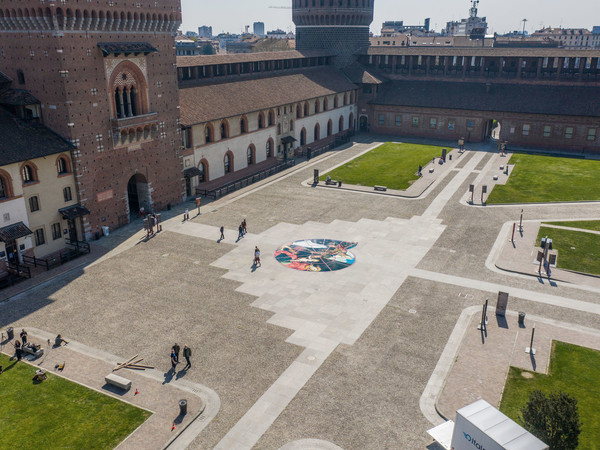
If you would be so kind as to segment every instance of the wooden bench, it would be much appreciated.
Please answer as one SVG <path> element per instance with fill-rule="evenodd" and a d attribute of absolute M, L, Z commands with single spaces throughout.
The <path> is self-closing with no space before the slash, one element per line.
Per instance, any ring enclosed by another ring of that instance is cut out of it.
<path fill-rule="evenodd" d="M 338 184 L 339 183 L 335 180 L 326 180 L 326 185 L 332 185 L 334 186 Z"/>
<path fill-rule="evenodd" d="M 387 191 L 387 187 L 385 186 L 375 185 L 374 188 L 375 191 L 385 191 L 383 192 Z"/>
<path fill-rule="evenodd" d="M 112 373 L 106 376 L 105 377 L 105 382 L 108 384 L 113 385 L 125 390 L 129 390 L 131 388 L 132 382 L 129 380 L 123 377 L 116 375 Z"/>

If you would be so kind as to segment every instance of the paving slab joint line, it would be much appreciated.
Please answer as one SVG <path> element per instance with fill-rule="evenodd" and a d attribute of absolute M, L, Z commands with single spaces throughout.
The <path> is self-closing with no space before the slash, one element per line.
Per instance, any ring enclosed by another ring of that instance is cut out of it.
<path fill-rule="evenodd" d="M 177 448 L 185 449 L 206 427 L 219 412 L 221 405 L 219 396 L 215 391 L 203 385 L 185 380 L 169 383 L 170 386 L 197 396 L 201 399 L 204 406 L 200 412 L 175 436 L 162 448 Z M 112 364 L 124 359 L 101 350 L 90 347 L 69 338 L 68 348 L 73 351 L 78 352 L 90 357 Z M 15 329 L 22 328 L 27 329 L 30 335 L 46 340 L 52 341 L 56 335 L 36 328 L 20 325 L 12 325 Z M 137 372 L 136 374 L 143 377 L 151 379 L 161 383 L 164 377 L 158 370 L 152 369 L 150 370 Z M 200 417 L 207 418 L 198 424 Z M 91 387 L 85 386 L 93 390 L 107 394 Z M 75 383 L 86 386 L 82 383 L 71 380 Z M 127 400 L 119 399 L 125 403 L 129 403 Z M 137 405 L 133 405 L 139 408 L 146 409 Z"/>
<path fill-rule="evenodd" d="M 424 390 L 420 398 L 419 405 L 422 412 L 426 419 L 430 421 L 433 425 L 438 425 L 448 420 L 439 410 L 437 404 L 446 382 L 447 377 L 453 366 L 471 319 L 481 308 L 480 306 L 473 306 L 464 309 L 459 317 L 455 326 Z M 438 417 L 442 419 L 438 421 Z"/>

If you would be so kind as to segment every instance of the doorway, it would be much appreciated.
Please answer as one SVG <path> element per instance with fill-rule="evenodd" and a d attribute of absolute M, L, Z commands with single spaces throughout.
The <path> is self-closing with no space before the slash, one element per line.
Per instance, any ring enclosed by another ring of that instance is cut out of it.
<path fill-rule="evenodd" d="M 500 121 L 496 119 L 490 119 L 486 124 L 484 134 L 484 139 L 486 140 L 490 139 L 494 141 L 498 141 L 500 139 L 502 127 Z"/>
<path fill-rule="evenodd" d="M 368 132 L 368 117 L 366 116 L 361 116 L 360 119 L 360 131 L 363 132 Z"/>
<path fill-rule="evenodd" d="M 188 176 L 185 177 L 186 191 L 186 195 L 188 198 L 192 196 L 192 191 L 191 178 Z"/>
<path fill-rule="evenodd" d="M 74 219 L 69 219 L 67 222 L 68 231 L 69 237 L 70 242 L 77 242 L 78 240 L 77 228 Z"/>
<path fill-rule="evenodd" d="M 127 194 L 129 209 L 130 219 L 135 219 L 139 214 L 140 210 L 142 207 L 147 211 L 149 210 L 150 200 L 148 185 L 145 177 L 141 174 L 138 173 L 133 176 L 130 179 L 127 186 Z"/>
<path fill-rule="evenodd" d="M 19 263 L 18 252 L 17 250 L 18 248 L 17 244 L 15 240 L 12 240 L 5 243 L 5 247 L 6 251 L 7 259 L 9 263 Z"/>

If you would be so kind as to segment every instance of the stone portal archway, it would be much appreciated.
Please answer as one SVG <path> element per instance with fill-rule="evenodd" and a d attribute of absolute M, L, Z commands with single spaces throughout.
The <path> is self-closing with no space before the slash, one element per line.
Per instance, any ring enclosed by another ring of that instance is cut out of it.
<path fill-rule="evenodd" d="M 151 200 L 149 186 L 145 176 L 139 173 L 137 173 L 129 179 L 127 186 L 127 195 L 130 218 L 132 219 L 137 217 L 142 206 L 146 211 L 150 211 L 151 207 Z"/>

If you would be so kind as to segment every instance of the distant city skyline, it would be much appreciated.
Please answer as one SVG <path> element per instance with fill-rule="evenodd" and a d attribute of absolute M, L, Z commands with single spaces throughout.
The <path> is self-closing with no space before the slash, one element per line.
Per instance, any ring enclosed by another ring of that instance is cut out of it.
<path fill-rule="evenodd" d="M 531 0 L 524 2 L 517 0 L 507 0 L 500 2 L 489 0 L 481 0 L 478 16 L 487 17 L 490 33 L 496 32 L 500 34 L 522 29 L 523 25 L 522 19 L 527 18 L 526 31 L 531 32 L 542 27 L 586 28 L 591 30 L 594 25 L 600 25 L 600 3 L 596 0 L 579 0 L 575 3 L 565 2 L 557 0 Z M 257 21 L 265 22 L 265 31 L 280 28 L 286 31 L 294 31 L 291 9 L 268 8 L 271 6 L 291 6 L 291 0 L 223 0 L 219 2 L 210 2 L 194 0 L 181 0 L 183 18 L 182 31 L 197 31 L 198 26 L 205 25 L 212 26 L 214 35 L 222 32 L 241 33 L 248 24 L 252 31 L 252 24 Z M 470 4 L 469 0 L 432 0 L 415 3 L 403 2 L 396 0 L 375 0 L 375 15 L 371 30 L 374 34 L 379 34 L 382 22 L 390 20 L 403 20 L 405 24 L 414 25 L 422 24 L 425 18 L 431 17 L 431 27 L 437 31 L 442 30 L 448 21 L 467 17 Z"/>

